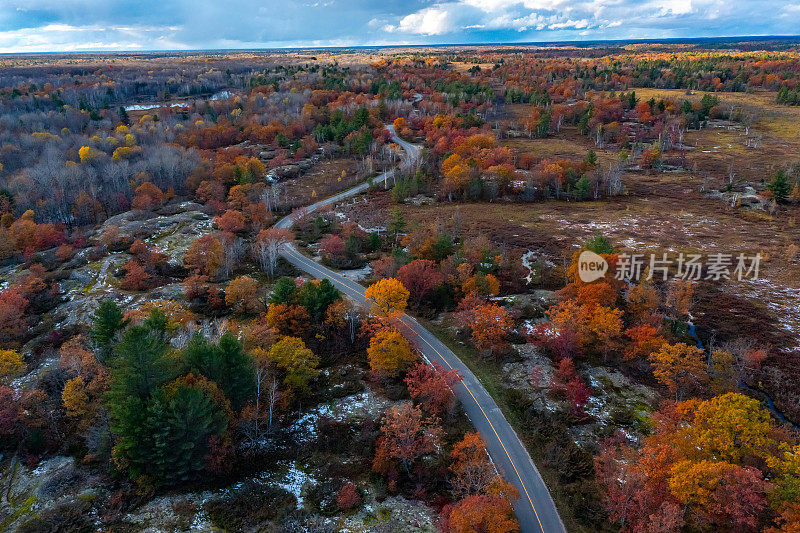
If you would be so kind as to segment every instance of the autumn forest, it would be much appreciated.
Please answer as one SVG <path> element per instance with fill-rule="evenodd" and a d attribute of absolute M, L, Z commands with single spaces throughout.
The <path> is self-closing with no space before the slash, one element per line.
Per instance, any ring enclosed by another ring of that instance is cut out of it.
<path fill-rule="evenodd" d="M 522 46 L 452 46 L 216 52 L 0 55 L 0 531 L 433 531 L 446 533 L 800 531 L 800 69 L 800 48 L 793 40 Z M 587 279 L 586 256 L 608 270 Z"/>

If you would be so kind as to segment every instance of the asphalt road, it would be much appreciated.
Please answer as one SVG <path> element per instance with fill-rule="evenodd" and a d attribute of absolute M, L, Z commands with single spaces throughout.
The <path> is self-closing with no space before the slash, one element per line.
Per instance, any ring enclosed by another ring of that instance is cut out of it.
<path fill-rule="evenodd" d="M 420 351 L 429 362 L 437 361 L 446 369 L 456 369 L 463 378 L 453 391 L 469 418 L 486 443 L 488 451 L 494 463 L 504 478 L 515 486 L 521 495 L 513 506 L 523 533 L 557 533 L 565 530 L 549 492 L 523 444 L 493 399 L 470 370 L 455 354 L 411 316 L 403 315 L 401 319 L 406 328 L 405 334 L 410 341 L 414 341 Z M 357 303 L 365 303 L 365 287 L 320 264 L 299 252 L 292 243 L 284 245 L 281 253 L 289 263 L 319 279 L 328 279 L 346 296 Z M 309 206 L 280 220 L 275 227 L 290 228 L 298 218 L 321 208 L 367 190 L 369 184 L 365 183 Z M 406 155 L 402 165 L 411 166 L 417 161 L 421 148 L 398 138 L 392 125 L 387 127 L 393 136 L 393 140 L 405 150 Z M 389 171 L 374 179 L 375 184 L 392 178 L 393 171 Z"/>

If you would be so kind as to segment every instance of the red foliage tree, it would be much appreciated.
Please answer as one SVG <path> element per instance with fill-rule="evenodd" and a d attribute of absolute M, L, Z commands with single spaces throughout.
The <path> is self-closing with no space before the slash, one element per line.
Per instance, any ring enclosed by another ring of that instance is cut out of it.
<path fill-rule="evenodd" d="M 1 291 L 0 292 L 0 345 L 10 342 L 16 342 L 25 332 L 28 326 L 26 318 L 26 314 L 29 304 L 29 300 L 24 297 L 18 288 L 13 286 Z"/>
<path fill-rule="evenodd" d="M 425 418 L 421 410 L 407 402 L 400 405 L 394 406 L 387 410 L 384 421 L 381 427 L 381 435 L 377 442 L 376 454 L 373 463 L 373 470 L 380 473 L 387 473 L 392 467 L 395 462 L 399 463 L 407 473 L 412 463 L 422 456 L 434 452 L 439 448 L 442 431 L 437 419 Z"/>
<path fill-rule="evenodd" d="M 341 510 L 350 510 L 358 507 L 361 503 L 362 499 L 356 487 L 353 483 L 349 482 L 343 485 L 339 490 L 336 497 L 337 506 Z"/>
<path fill-rule="evenodd" d="M 337 235 L 329 235 L 320 242 L 320 249 L 324 257 L 334 265 L 340 265 L 344 259 L 346 248 L 343 239 Z"/>
<path fill-rule="evenodd" d="M 149 281 L 149 276 L 139 262 L 131 258 L 124 266 L 126 273 L 122 283 L 123 288 L 128 290 L 139 291 L 144 290 L 148 287 Z"/>
<path fill-rule="evenodd" d="M 11 388 L 4 386 L 0 386 L 0 437 L 11 437 L 16 433 L 20 417 L 20 407 L 15 397 L 15 393 Z"/>
<path fill-rule="evenodd" d="M 396 276 L 410 292 L 412 296 L 412 302 L 415 307 L 419 307 L 424 298 L 432 290 L 443 283 L 444 277 L 437 267 L 435 261 L 424 259 L 417 259 L 405 265 L 398 270 Z"/>
<path fill-rule="evenodd" d="M 457 370 L 447 370 L 439 364 L 435 362 L 430 365 L 424 362 L 420 362 L 408 374 L 405 381 L 412 398 L 419 402 L 428 413 L 435 416 L 441 416 L 452 408 L 455 399 L 451 390 L 461 379 Z"/>

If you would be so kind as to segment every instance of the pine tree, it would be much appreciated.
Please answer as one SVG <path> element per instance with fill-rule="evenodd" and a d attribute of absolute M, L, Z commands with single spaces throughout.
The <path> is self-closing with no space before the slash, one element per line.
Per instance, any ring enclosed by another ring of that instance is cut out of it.
<path fill-rule="evenodd" d="M 389 222 L 387 228 L 390 239 L 395 243 L 396 243 L 399 234 L 405 231 L 406 226 L 406 222 L 401 211 L 397 208 L 392 209 L 392 217 Z"/>
<path fill-rule="evenodd" d="M 146 438 L 149 444 L 147 474 L 160 483 L 171 485 L 197 479 L 206 468 L 206 457 L 209 452 L 209 439 L 213 436 L 222 437 L 227 430 L 230 413 L 226 401 L 215 384 L 202 378 L 189 374 L 155 392 L 148 409 L 146 424 L 147 429 Z"/>
<path fill-rule="evenodd" d="M 321 281 L 313 281 L 305 283 L 300 289 L 297 294 L 297 302 L 305 307 L 311 317 L 317 321 L 323 318 L 328 307 L 342 296 L 329 280 L 326 279 Z"/>
<path fill-rule="evenodd" d="M 252 362 L 248 356 L 243 352 L 241 343 L 230 333 L 224 333 L 217 345 L 210 344 L 199 333 L 194 336 L 182 353 L 182 359 L 189 372 L 198 374 L 215 383 L 230 401 L 234 409 L 239 410 L 246 402 L 254 385 L 255 374 Z"/>
<path fill-rule="evenodd" d="M 789 196 L 791 190 L 786 173 L 783 171 L 779 171 L 766 188 L 772 192 L 774 200 L 778 203 L 785 203 Z"/>
<path fill-rule="evenodd" d="M 164 338 L 163 332 L 144 326 L 134 326 L 126 331 L 118 344 L 110 361 L 111 377 L 106 400 L 111 418 L 110 429 L 117 439 L 113 453 L 118 465 L 125 469 L 133 479 L 147 473 L 152 451 L 152 428 L 147 424 L 153 395 L 158 388 L 173 378 L 174 363 L 168 355 L 168 345 Z"/>
<path fill-rule="evenodd" d="M 111 343 L 118 331 L 124 328 L 127 322 L 124 320 L 124 316 L 118 305 L 113 300 L 107 299 L 102 301 L 93 316 L 93 325 L 90 333 L 91 337 L 95 344 L 99 349 L 103 357 L 107 356 L 111 350 Z"/>

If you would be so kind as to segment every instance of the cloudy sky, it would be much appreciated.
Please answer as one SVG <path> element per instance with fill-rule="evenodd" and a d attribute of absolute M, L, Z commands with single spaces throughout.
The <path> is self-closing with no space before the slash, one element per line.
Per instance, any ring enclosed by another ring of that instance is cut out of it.
<path fill-rule="evenodd" d="M 309 0 L 0 0 L 0 52 L 57 52 L 87 50 L 153 50 L 452 43 L 476 43 L 752 35 L 792 35 L 800 33 L 800 0 L 585 0 Z"/>

